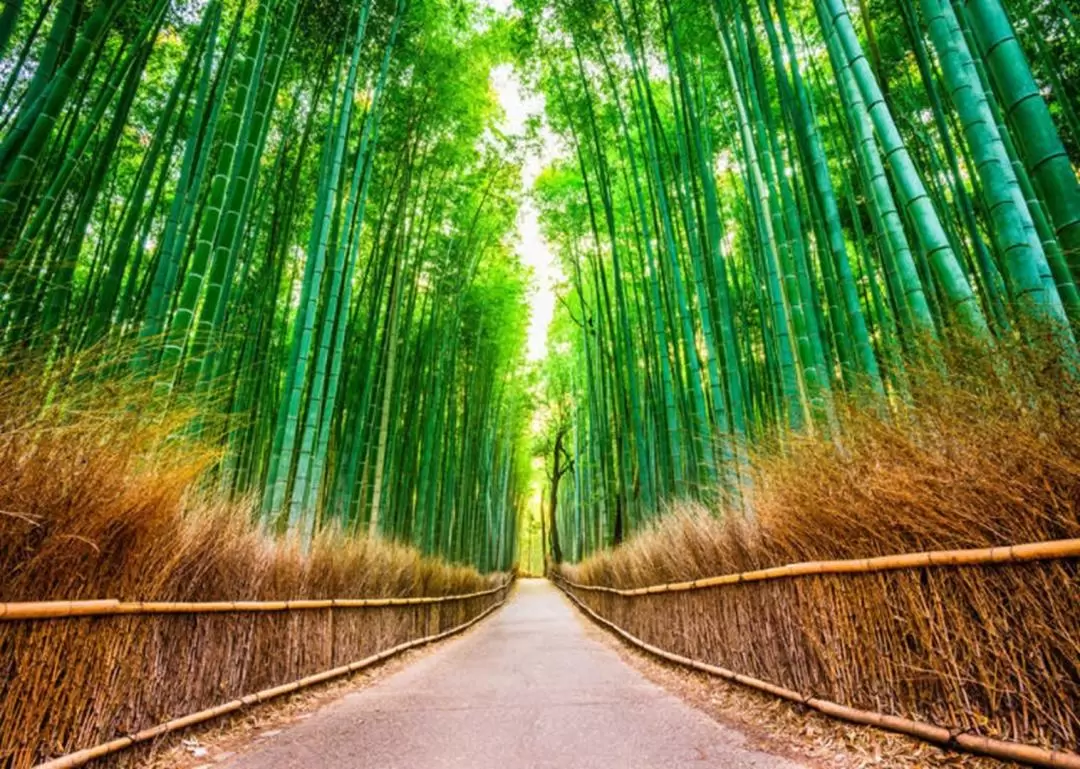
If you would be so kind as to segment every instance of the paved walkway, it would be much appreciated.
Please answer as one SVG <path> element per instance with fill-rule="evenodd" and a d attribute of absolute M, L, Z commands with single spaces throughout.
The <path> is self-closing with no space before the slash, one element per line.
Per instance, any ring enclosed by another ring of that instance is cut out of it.
<path fill-rule="evenodd" d="M 677 769 L 690 767 L 724 769 L 802 769 L 791 761 L 751 749 L 739 732 L 722 726 L 640 676 L 605 645 L 589 637 L 576 610 L 549 582 L 523 579 L 510 603 L 474 630 L 372 687 L 356 691 L 225 765 L 231 769 Z"/>

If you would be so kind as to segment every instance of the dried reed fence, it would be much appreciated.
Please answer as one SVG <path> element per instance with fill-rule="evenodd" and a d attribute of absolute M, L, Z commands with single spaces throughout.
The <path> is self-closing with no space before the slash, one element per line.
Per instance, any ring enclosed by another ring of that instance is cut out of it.
<path fill-rule="evenodd" d="M 482 576 L 475 568 L 451 565 L 391 542 L 355 536 L 356 526 L 322 529 L 307 549 L 252 522 L 258 518 L 252 500 L 227 501 L 217 494 L 222 479 L 207 471 L 216 466 L 218 453 L 192 438 L 191 414 L 170 413 L 165 419 L 145 382 L 95 379 L 85 365 L 54 369 L 28 366 L 22 374 L 0 376 L 0 684 L 0 769 L 25 769 L 46 760 L 107 743 L 126 744 L 129 735 L 152 738 L 161 733 L 156 727 L 210 708 L 222 713 L 336 675 L 472 621 L 505 598 L 505 575 Z"/>
<path fill-rule="evenodd" d="M 869 724 L 970 751 L 1044 766 L 1080 767 L 1077 745 L 1080 738 L 1080 538 L 1018 546 L 924 553 L 853 560 L 794 564 L 711 578 L 625 589 L 570 581 L 574 568 L 555 575 L 557 583 L 588 613 L 630 641 L 662 657 L 805 704 L 832 716 Z"/>
<path fill-rule="evenodd" d="M 0 767 L 16 769 L 38 765 L 52 769 L 79 766 L 94 758 L 301 688 L 353 672 L 404 650 L 460 631 L 504 602 L 511 581 L 507 579 L 488 589 L 455 596 L 369 599 L 193 603 L 96 601 L 7 603 L 0 606 L 0 658 L 7 661 L 0 679 Z"/>

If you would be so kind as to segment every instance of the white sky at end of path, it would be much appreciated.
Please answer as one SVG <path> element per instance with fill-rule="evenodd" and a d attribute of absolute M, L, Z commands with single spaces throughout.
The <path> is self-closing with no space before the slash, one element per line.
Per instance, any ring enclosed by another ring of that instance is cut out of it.
<path fill-rule="evenodd" d="M 530 321 L 527 339 L 527 360 L 536 362 L 545 356 L 548 330 L 553 319 L 556 302 L 555 288 L 563 277 L 556 259 L 542 235 L 539 223 L 539 213 L 532 199 L 526 193 L 517 220 L 517 238 L 516 249 L 523 263 L 532 270 L 532 283 L 529 297 L 530 307 Z M 519 78 L 511 65 L 500 65 L 491 71 L 491 84 L 505 113 L 505 118 L 500 128 L 505 134 L 520 136 L 524 135 L 529 117 L 544 115 L 544 100 L 542 96 L 525 91 Z M 541 132 L 542 143 L 538 149 L 529 149 L 522 171 L 522 188 L 528 194 L 540 172 L 558 155 L 557 141 L 545 122 Z M 486 0 L 489 6 L 501 12 L 507 12 L 513 0 Z"/>

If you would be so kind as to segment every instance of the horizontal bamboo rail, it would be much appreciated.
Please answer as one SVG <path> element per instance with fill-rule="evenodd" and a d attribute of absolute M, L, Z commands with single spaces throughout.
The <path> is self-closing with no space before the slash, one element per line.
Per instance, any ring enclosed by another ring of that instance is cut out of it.
<path fill-rule="evenodd" d="M 217 706 L 193 713 L 90 748 L 83 749 L 37 765 L 33 769 L 69 769 L 82 766 L 92 761 L 164 735 L 217 718 L 286 694 L 353 673 L 411 649 L 433 643 L 464 631 L 482 620 L 505 603 L 506 596 L 471 620 L 443 632 L 403 643 L 358 661 L 236 699 Z M 464 597 L 489 595 L 509 588 L 512 580 L 507 580 L 501 587 Z"/>
<path fill-rule="evenodd" d="M 1062 751 L 1052 751 L 1040 747 L 975 735 L 905 718 L 852 708 L 841 704 L 804 694 L 758 679 L 670 652 L 650 644 L 631 634 L 595 612 L 566 588 L 573 584 L 556 577 L 554 582 L 584 613 L 631 644 L 657 657 L 809 707 L 831 717 L 907 735 L 932 743 L 994 758 L 1054 769 L 1080 769 L 1080 754 Z"/>
<path fill-rule="evenodd" d="M 626 589 L 576 583 L 560 577 L 563 582 L 577 590 L 608 593 L 624 596 L 634 596 L 687 591 L 735 584 L 815 575 L 873 573 L 929 567 L 1004 564 L 1080 557 L 1080 538 L 966 550 L 947 550 L 860 559 L 804 562 L 758 570 L 675 583 L 659 584 L 640 588 Z"/>
<path fill-rule="evenodd" d="M 35 620 L 95 616 L 223 613 L 232 612 L 267 612 L 343 608 L 362 608 L 421 605 L 458 601 L 491 595 L 507 587 L 510 581 L 508 580 L 501 585 L 487 590 L 458 595 L 400 598 L 356 599 L 326 599 L 271 601 L 177 602 L 124 602 L 114 599 L 75 601 L 56 601 L 0 603 L 0 621 Z"/>

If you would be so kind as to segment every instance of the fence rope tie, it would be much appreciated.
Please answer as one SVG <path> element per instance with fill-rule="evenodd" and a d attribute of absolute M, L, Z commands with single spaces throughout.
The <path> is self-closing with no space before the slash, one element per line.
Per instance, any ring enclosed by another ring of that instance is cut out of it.
<path fill-rule="evenodd" d="M 945 744 L 948 748 L 959 748 L 958 739 L 963 735 L 973 733 L 973 727 L 969 727 L 963 728 L 956 727 L 949 729 L 948 739 Z"/>

